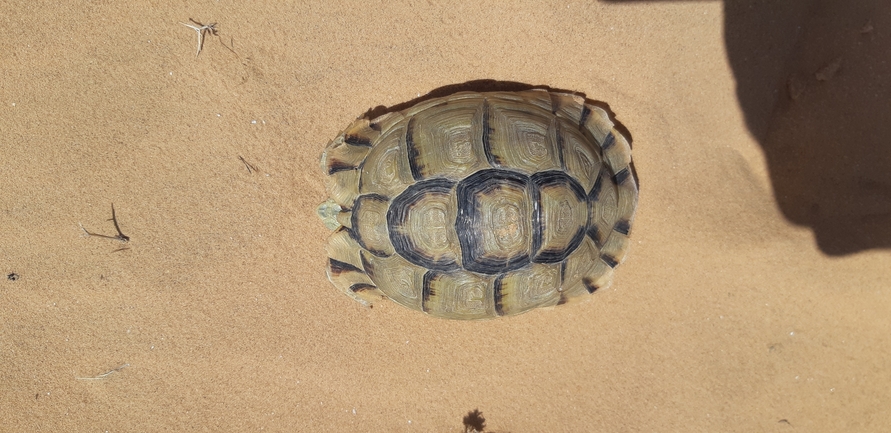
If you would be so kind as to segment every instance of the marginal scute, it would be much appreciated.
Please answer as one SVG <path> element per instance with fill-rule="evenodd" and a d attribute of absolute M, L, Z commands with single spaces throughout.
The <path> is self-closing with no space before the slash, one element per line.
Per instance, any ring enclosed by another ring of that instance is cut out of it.
<path fill-rule="evenodd" d="M 330 142 L 322 156 L 321 165 L 329 176 L 326 186 L 329 195 L 334 202 L 343 207 L 347 207 L 358 195 L 359 167 L 368 155 L 370 147 L 352 145 L 346 141 L 348 134 L 344 132 Z M 367 120 L 360 119 L 348 128 L 357 131 L 364 131 L 367 126 Z M 379 134 L 375 133 L 367 139 L 375 138 Z"/>
<path fill-rule="evenodd" d="M 424 276 L 429 270 L 411 263 L 397 255 L 383 258 L 374 256 L 370 254 L 363 254 L 363 264 L 369 275 L 376 283 L 379 290 L 389 298 L 402 305 L 420 311 L 422 307 L 422 292 Z"/>
<path fill-rule="evenodd" d="M 371 147 L 378 138 L 380 134 L 380 130 L 373 128 L 369 120 L 361 117 L 351 124 L 347 129 L 343 131 L 344 141 L 349 144 L 354 146 Z"/>
<path fill-rule="evenodd" d="M 525 268 L 503 274 L 495 280 L 495 303 L 497 315 L 507 315 L 518 314 L 536 308 L 555 305 L 559 302 L 561 294 L 560 290 L 562 277 L 560 264 L 539 264 L 535 263 Z"/>
<path fill-rule="evenodd" d="M 329 175 L 342 171 L 351 170 L 357 170 L 359 166 L 368 154 L 370 147 L 353 145 L 346 141 L 347 136 L 343 133 L 330 143 L 328 148 L 323 157 L 323 166 Z"/>
<path fill-rule="evenodd" d="M 387 197 L 394 197 L 414 182 L 407 159 L 407 151 L 405 141 L 405 126 L 384 131 L 369 153 L 361 167 L 361 182 L 357 192 L 363 194 L 377 194 Z"/>
<path fill-rule="evenodd" d="M 562 291 L 568 300 L 573 300 L 577 297 L 587 293 L 591 293 L 590 287 L 601 289 L 609 287 L 613 269 L 601 260 L 598 248 L 590 238 L 585 238 L 579 248 L 570 255 L 565 262 Z"/>
<path fill-rule="evenodd" d="M 584 98 L 577 95 L 566 94 L 562 93 L 550 93 L 552 110 L 558 118 L 566 119 L 572 123 L 578 128 L 585 108 L 584 102 Z"/>
<path fill-rule="evenodd" d="M 481 275 L 465 271 L 456 271 L 445 273 L 430 271 L 424 276 L 422 309 L 429 314 L 441 317 L 467 320 L 488 318 L 496 316 L 493 294 L 493 287 L 494 277 Z"/>
<path fill-rule="evenodd" d="M 519 314 L 537 308 L 565 304 L 609 287 L 615 267 L 626 258 L 639 193 L 631 164 L 631 147 L 607 111 L 577 95 L 538 89 L 518 92 L 458 93 L 443 98 L 430 98 L 400 111 L 392 111 L 373 119 L 359 118 L 328 144 L 321 161 L 330 199 L 318 209 L 327 226 L 335 230 L 328 242 L 328 277 L 338 289 L 366 306 L 386 297 L 403 306 L 442 318 L 472 320 Z"/>
<path fill-rule="evenodd" d="M 360 253 L 362 249 L 351 236 L 347 229 L 341 228 L 333 233 L 329 238 L 327 250 L 328 256 L 327 274 L 330 281 L 344 293 L 364 305 L 369 305 L 383 297 L 383 293 L 374 288 L 374 281 L 365 273 Z M 364 289 L 360 291 L 351 290 L 355 284 L 362 284 Z"/>
<path fill-rule="evenodd" d="M 623 136 L 614 129 L 610 131 L 608 136 L 614 144 L 604 151 L 604 158 L 615 174 L 628 168 L 631 162 L 630 146 Z"/>
<path fill-rule="evenodd" d="M 614 126 L 607 113 L 602 108 L 588 105 L 587 107 L 591 113 L 584 119 L 586 121 L 581 125 L 582 129 L 588 132 L 596 142 L 597 146 L 603 146 L 603 144 L 606 140 L 606 136 L 611 133 Z"/>
<path fill-rule="evenodd" d="M 589 195 L 589 199 L 591 204 L 591 219 L 588 225 L 589 229 L 589 234 L 593 236 L 592 228 L 596 228 L 597 237 L 594 238 L 598 245 L 602 245 L 607 242 L 609 237 L 612 235 L 611 231 L 620 216 L 618 189 L 612 178 L 608 176 L 607 170 L 603 170 L 595 187 Z"/>
<path fill-rule="evenodd" d="M 352 204 L 358 195 L 359 170 L 341 170 L 333 173 L 329 175 L 329 181 L 327 185 L 327 190 L 331 200 L 343 208 L 349 208 Z"/>
<path fill-rule="evenodd" d="M 630 245 L 628 241 L 628 235 L 619 232 L 613 229 L 609 232 L 610 234 L 608 240 L 603 245 L 601 249 L 602 254 L 611 258 L 613 263 L 613 267 L 619 264 L 623 261 L 628 249 Z"/>
<path fill-rule="evenodd" d="M 546 112 L 553 113 L 553 103 L 554 99 L 552 96 L 553 92 L 549 92 L 542 89 L 534 89 L 524 92 L 498 93 L 498 99 L 510 103 L 511 106 L 519 106 L 536 107 Z"/>
<path fill-rule="evenodd" d="M 630 225 L 633 220 L 638 200 L 638 192 L 636 183 L 632 175 L 629 175 L 629 177 L 617 187 L 618 201 L 618 219 L 626 221 Z"/>

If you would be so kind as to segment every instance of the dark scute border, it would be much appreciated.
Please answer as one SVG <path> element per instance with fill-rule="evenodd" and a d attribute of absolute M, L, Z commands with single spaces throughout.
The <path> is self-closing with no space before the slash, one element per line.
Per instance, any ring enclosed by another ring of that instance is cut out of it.
<path fill-rule="evenodd" d="M 429 269 L 443 271 L 459 269 L 459 264 L 455 260 L 441 261 L 436 261 L 422 252 L 417 250 L 407 235 L 401 230 L 410 210 L 416 201 L 428 193 L 434 193 L 449 194 L 456 182 L 441 178 L 436 178 L 414 184 L 409 187 L 393 200 L 387 214 L 387 218 L 390 239 L 397 253 L 413 264 Z"/>
<path fill-rule="evenodd" d="M 422 311 L 429 312 L 429 305 L 428 305 L 430 297 L 436 295 L 434 290 L 432 288 L 432 282 L 439 274 L 433 271 L 429 271 L 424 274 L 423 280 L 422 291 Z"/>
<path fill-rule="evenodd" d="M 503 307 L 503 303 L 502 282 L 504 275 L 502 274 L 497 277 L 494 282 L 494 304 L 496 313 L 499 317 L 504 315 Z"/>
<path fill-rule="evenodd" d="M 340 161 L 332 158 L 328 163 L 328 175 L 332 175 L 339 172 L 357 170 L 359 166 Z"/>
<path fill-rule="evenodd" d="M 405 142 L 408 156 L 408 160 L 413 179 L 416 181 L 422 180 L 422 174 L 423 166 L 420 159 L 420 151 L 414 143 L 414 132 L 416 120 L 413 116 L 409 121 L 405 129 L 405 133 L 404 142 Z"/>
<path fill-rule="evenodd" d="M 626 220 L 620 220 L 615 223 L 613 230 L 617 232 L 627 236 L 629 234 L 630 230 L 630 222 Z"/>
<path fill-rule="evenodd" d="M 372 145 L 370 138 L 362 136 L 354 135 L 346 135 L 344 138 L 344 142 L 350 145 L 364 147 L 371 147 Z"/>
<path fill-rule="evenodd" d="M 479 171 L 461 181 L 457 187 L 457 197 L 459 210 L 456 225 L 456 229 L 461 247 L 464 268 L 470 271 L 490 275 L 506 272 L 521 268 L 529 263 L 529 255 L 523 255 L 505 260 L 485 259 L 481 257 L 484 253 L 479 247 L 476 239 L 478 232 L 474 222 L 482 220 L 481 211 L 475 198 L 477 194 L 484 191 L 488 188 L 500 184 L 512 184 L 521 189 L 527 189 L 529 185 L 529 178 L 522 174 L 510 171 L 493 169 Z"/>
<path fill-rule="evenodd" d="M 587 277 L 586 277 L 582 279 L 582 281 L 587 291 L 591 294 L 592 294 L 599 289 L 599 286 L 595 285 L 591 279 Z"/>
<path fill-rule="evenodd" d="M 364 291 L 373 290 L 377 289 L 377 287 L 373 285 L 365 283 L 357 283 L 352 285 L 348 288 L 355 293 Z"/>
<path fill-rule="evenodd" d="M 499 166 L 501 162 L 499 158 L 491 152 L 491 137 L 493 130 L 491 126 L 491 107 L 487 100 L 484 100 L 482 110 L 483 108 L 482 131 L 481 141 L 483 146 L 484 153 L 490 166 Z"/>
<path fill-rule="evenodd" d="M 630 177 L 630 173 L 628 169 L 627 168 L 623 168 L 623 169 L 616 173 L 613 179 L 617 185 L 621 185 L 622 184 Z"/>
<path fill-rule="evenodd" d="M 604 137 L 604 141 L 601 145 L 601 150 L 606 151 L 615 145 L 615 138 L 612 132 L 610 132 Z"/>
<path fill-rule="evenodd" d="M 364 273 L 363 270 L 349 263 L 343 262 L 329 257 L 329 268 L 332 275 L 336 277 L 345 272 L 357 272 Z"/>

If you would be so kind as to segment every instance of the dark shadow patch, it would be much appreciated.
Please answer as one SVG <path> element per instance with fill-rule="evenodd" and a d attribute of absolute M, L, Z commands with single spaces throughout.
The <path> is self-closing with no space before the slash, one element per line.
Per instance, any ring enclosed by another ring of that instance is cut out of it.
<path fill-rule="evenodd" d="M 474 409 L 464 416 L 463 420 L 464 432 L 467 433 L 481 433 L 485 431 L 485 419 L 482 414 L 478 409 Z"/>
<path fill-rule="evenodd" d="M 845 255 L 871 249 L 891 249 L 891 107 L 891 65 L 887 61 L 891 53 L 891 34 L 885 31 L 891 23 L 891 3 L 886 0 L 863 0 L 844 2 L 829 0 L 787 0 L 782 2 L 725 0 L 725 39 L 729 60 L 737 82 L 737 96 L 749 130 L 763 147 L 776 201 L 785 218 L 794 224 L 811 228 L 821 252 L 832 256 Z"/>
<path fill-rule="evenodd" d="M 839 1 L 835 0 L 724 0 L 724 37 L 728 59 L 736 82 L 736 94 L 747 128 L 763 149 L 776 202 L 787 221 L 813 230 L 818 247 L 826 255 L 835 256 L 853 254 L 868 249 L 891 249 L 891 108 L 891 63 L 886 62 L 891 55 L 891 3 L 886 0 Z M 644 3 L 638 0 L 601 0 L 608 3 Z"/>

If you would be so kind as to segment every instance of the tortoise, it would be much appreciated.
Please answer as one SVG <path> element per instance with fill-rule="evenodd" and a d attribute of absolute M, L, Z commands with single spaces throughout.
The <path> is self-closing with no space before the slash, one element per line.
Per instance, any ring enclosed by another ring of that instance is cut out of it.
<path fill-rule="evenodd" d="M 328 144 L 321 158 L 330 199 L 319 207 L 319 213 L 329 228 L 327 276 L 335 286 L 365 306 L 386 297 L 406 307 L 444 318 L 469 320 L 519 314 L 535 308 L 561 304 L 610 285 L 614 268 L 624 259 L 629 245 L 628 237 L 637 203 L 638 190 L 631 168 L 631 148 L 606 111 L 573 94 L 538 89 L 515 92 L 463 92 L 424 101 L 400 111 L 390 112 L 373 119 L 361 116 Z"/>

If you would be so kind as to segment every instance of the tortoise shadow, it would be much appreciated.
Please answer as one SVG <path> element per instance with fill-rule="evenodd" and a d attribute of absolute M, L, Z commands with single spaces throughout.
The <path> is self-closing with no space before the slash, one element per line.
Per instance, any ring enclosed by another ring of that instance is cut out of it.
<path fill-rule="evenodd" d="M 784 217 L 791 223 L 809 228 L 813 232 L 819 249 L 829 256 L 847 255 L 867 250 L 891 248 L 891 76 L 891 3 L 886 0 L 861 0 L 850 2 L 827 0 L 787 0 L 774 2 L 751 0 L 724 0 L 724 36 L 728 59 L 736 80 L 736 95 L 748 129 L 763 149 L 776 202 Z M 609 3 L 623 3 L 637 0 L 600 0 Z"/>
<path fill-rule="evenodd" d="M 891 67 L 886 61 L 891 55 L 891 35 L 886 31 L 891 23 L 891 3 L 884 0 L 861 0 L 854 2 L 835 2 L 827 0 L 796 0 L 753 4 L 737 0 L 725 0 L 725 36 L 730 62 L 737 79 L 737 97 L 744 112 L 748 128 L 764 149 L 777 204 L 789 222 L 811 228 L 822 252 L 828 255 L 846 255 L 866 250 L 891 247 L 891 87 Z"/>

